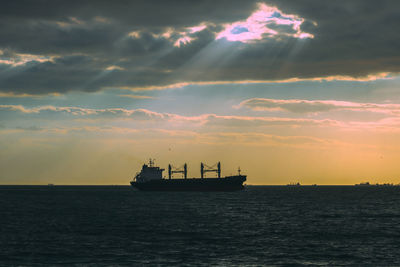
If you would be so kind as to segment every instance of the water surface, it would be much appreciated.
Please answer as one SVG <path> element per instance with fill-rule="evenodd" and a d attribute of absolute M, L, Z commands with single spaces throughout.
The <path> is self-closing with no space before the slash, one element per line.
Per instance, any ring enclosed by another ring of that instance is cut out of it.
<path fill-rule="evenodd" d="M 400 266 L 400 187 L 299 187 L 255 186 L 239 192 L 187 192 L 139 192 L 127 186 L 0 186 L 0 265 L 13 266 L 74 265 L 79 266 L 118 265 L 148 265 L 241 266 L 265 265 L 270 266 L 344 266 L 348 265 L 365 266 Z"/>

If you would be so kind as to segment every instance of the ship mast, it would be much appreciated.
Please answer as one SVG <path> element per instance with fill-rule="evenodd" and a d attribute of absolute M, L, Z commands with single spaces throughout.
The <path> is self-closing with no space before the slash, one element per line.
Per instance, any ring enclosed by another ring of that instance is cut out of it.
<path fill-rule="evenodd" d="M 154 167 L 154 165 L 155 159 L 151 159 L 150 157 L 149 162 L 149 167 Z"/>

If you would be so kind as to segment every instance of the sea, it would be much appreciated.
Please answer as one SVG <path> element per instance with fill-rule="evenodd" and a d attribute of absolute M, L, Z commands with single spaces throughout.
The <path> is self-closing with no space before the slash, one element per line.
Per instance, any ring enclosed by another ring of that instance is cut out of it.
<path fill-rule="evenodd" d="M 0 186 L 0 266 L 224 266 L 400 266 L 400 186 L 247 186 L 244 191 L 232 192 L 140 192 L 128 186 Z"/>

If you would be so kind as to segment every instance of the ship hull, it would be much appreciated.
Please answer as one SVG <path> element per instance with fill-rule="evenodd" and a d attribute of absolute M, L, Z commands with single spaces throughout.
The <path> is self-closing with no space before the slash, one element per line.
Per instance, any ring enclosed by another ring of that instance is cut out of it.
<path fill-rule="evenodd" d="M 203 179 L 199 178 L 177 179 L 159 179 L 141 183 L 132 181 L 131 185 L 139 190 L 144 191 L 236 191 L 244 189 L 243 182 L 246 181 L 246 176 L 242 175 L 238 175 L 236 176 L 231 176 L 223 178 L 205 178 Z"/>

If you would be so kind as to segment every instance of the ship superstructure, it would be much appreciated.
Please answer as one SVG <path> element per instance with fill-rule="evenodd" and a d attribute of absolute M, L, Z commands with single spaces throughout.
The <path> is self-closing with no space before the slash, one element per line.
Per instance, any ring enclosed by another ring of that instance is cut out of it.
<path fill-rule="evenodd" d="M 143 164 L 142 169 L 139 173 L 136 174 L 131 184 L 134 187 L 140 190 L 147 191 L 232 191 L 241 190 L 244 188 L 243 184 L 246 180 L 247 176 L 240 173 L 240 167 L 238 170 L 238 175 L 221 177 L 221 166 L 220 162 L 212 166 L 209 166 L 203 163 L 200 164 L 200 171 L 201 175 L 200 178 L 187 178 L 187 166 L 186 162 L 181 168 L 176 168 L 169 164 L 168 167 L 168 178 L 163 178 L 162 173 L 165 170 L 154 165 L 154 160 L 150 160 L 148 164 Z M 206 173 L 211 172 L 216 173 L 217 178 L 205 178 Z M 172 178 L 175 173 L 181 173 L 183 178 Z"/>
<path fill-rule="evenodd" d="M 142 168 L 141 172 L 136 174 L 135 177 L 135 181 L 142 183 L 148 182 L 152 180 L 157 180 L 162 179 L 162 172 L 165 170 L 154 166 L 154 160 L 150 159 L 148 165 L 146 164 L 143 165 Z"/>

